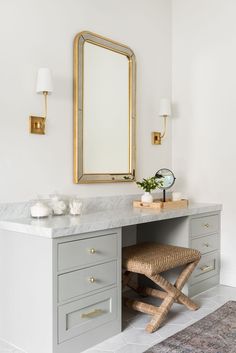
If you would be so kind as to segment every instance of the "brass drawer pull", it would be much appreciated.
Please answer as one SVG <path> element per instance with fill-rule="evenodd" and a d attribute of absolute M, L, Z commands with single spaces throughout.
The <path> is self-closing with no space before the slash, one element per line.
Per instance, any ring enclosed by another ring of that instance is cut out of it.
<path fill-rule="evenodd" d="M 206 228 L 209 228 L 210 227 L 209 223 L 205 223 L 203 226 Z"/>
<path fill-rule="evenodd" d="M 81 318 L 93 318 L 103 314 L 104 312 L 104 310 L 99 309 L 95 309 L 92 311 L 87 313 L 83 313 L 81 314 Z"/>
<path fill-rule="evenodd" d="M 95 254 L 96 252 L 97 251 L 93 248 L 89 249 L 89 251 L 90 254 Z"/>
<path fill-rule="evenodd" d="M 210 247 L 210 245 L 211 244 L 207 243 L 202 244 L 206 247 Z"/>
<path fill-rule="evenodd" d="M 90 283 L 95 283 L 95 281 L 96 281 L 94 277 L 90 277 L 89 280 Z"/>
<path fill-rule="evenodd" d="M 202 267 L 199 269 L 203 272 L 206 272 L 215 269 L 213 268 L 215 267 L 206 265 Z"/>

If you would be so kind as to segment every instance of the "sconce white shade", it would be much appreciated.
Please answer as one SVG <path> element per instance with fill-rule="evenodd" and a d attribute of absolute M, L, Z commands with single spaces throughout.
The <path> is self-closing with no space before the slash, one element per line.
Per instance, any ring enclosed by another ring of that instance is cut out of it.
<path fill-rule="evenodd" d="M 37 79 L 36 92 L 39 93 L 47 92 L 51 92 L 53 91 L 52 76 L 51 72 L 49 68 L 40 68 L 38 71 Z"/>
<path fill-rule="evenodd" d="M 159 115 L 162 116 L 170 116 L 171 114 L 171 105 L 170 100 L 166 98 L 162 98 L 160 101 L 160 108 Z"/>

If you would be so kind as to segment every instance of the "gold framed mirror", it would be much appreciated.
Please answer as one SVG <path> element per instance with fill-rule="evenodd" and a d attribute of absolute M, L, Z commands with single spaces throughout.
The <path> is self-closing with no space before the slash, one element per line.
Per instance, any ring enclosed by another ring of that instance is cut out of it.
<path fill-rule="evenodd" d="M 135 135 L 136 113 L 136 72 L 135 55 L 129 47 L 88 31 L 83 31 L 76 35 L 74 42 L 74 183 L 120 182 L 129 182 L 135 180 L 135 165 L 136 143 Z"/>

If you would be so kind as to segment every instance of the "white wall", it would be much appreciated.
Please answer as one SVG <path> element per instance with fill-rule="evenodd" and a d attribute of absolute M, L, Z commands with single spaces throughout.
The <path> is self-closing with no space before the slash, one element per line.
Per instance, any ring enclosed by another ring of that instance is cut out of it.
<path fill-rule="evenodd" d="M 236 0 L 173 0 L 173 99 L 176 105 L 176 111 L 173 120 L 173 168 L 178 178 L 178 188 L 197 201 L 218 202 L 223 203 L 222 232 L 222 283 L 236 286 L 236 259 L 235 255 L 236 243 L 235 217 L 236 211 L 235 195 L 236 179 L 236 141 L 235 137 L 236 125 L 236 42 L 235 38 L 236 28 L 235 14 L 236 10 Z"/>
<path fill-rule="evenodd" d="M 73 185 L 72 180 L 72 47 L 74 35 L 82 30 L 90 30 L 126 44 L 133 49 L 137 57 L 137 116 L 138 178 L 151 175 L 160 167 L 171 166 L 171 142 L 170 133 L 162 146 L 152 146 L 150 140 L 151 131 L 161 127 L 161 121 L 157 117 L 159 97 L 171 95 L 171 0 L 165 0 L 56 0 L 8 0 L 0 2 L 0 41 L 1 45 L 0 64 L 1 99 L 0 136 L 0 202 L 28 200 L 34 198 L 37 194 L 46 195 L 56 190 L 64 194 L 75 194 L 86 196 L 132 193 L 137 191 L 136 184 Z M 42 97 L 35 93 L 35 84 L 37 69 L 43 66 L 49 66 L 54 72 L 54 92 L 49 98 L 48 131 L 46 136 L 29 135 L 28 130 L 28 116 L 32 114 L 36 115 L 42 113 Z"/>
<path fill-rule="evenodd" d="M 172 88 L 176 111 L 173 120 L 173 147 L 171 152 L 171 134 L 170 130 L 162 146 L 152 146 L 150 142 L 150 132 L 161 127 L 161 122 L 157 117 L 159 97 L 171 95 L 171 0 L 28 0 L 9 0 L 0 2 L 0 41 L 1 45 L 0 64 L 1 97 L 0 138 L 0 202 L 29 200 L 38 194 L 46 195 L 56 190 L 64 194 L 76 194 L 84 196 L 106 195 L 137 192 L 136 184 L 73 185 L 72 180 L 72 47 L 74 35 L 85 28 L 129 45 L 137 56 L 137 146 L 138 178 L 151 175 L 160 167 L 171 167 L 171 153 L 173 157 L 173 168 L 177 176 L 177 187 L 197 201 L 223 202 L 224 207 L 222 222 L 222 283 L 236 285 L 236 263 L 234 253 L 236 242 L 234 227 L 235 206 L 234 197 L 236 168 L 235 164 L 236 144 L 235 140 L 236 88 L 236 43 L 235 0 L 172 0 L 173 71 Z M 35 82 L 37 69 L 42 66 L 48 66 L 53 70 L 55 91 L 49 98 L 49 115 L 47 136 L 29 135 L 28 130 L 28 115 L 40 114 L 42 109 L 42 98 L 35 93 Z"/>

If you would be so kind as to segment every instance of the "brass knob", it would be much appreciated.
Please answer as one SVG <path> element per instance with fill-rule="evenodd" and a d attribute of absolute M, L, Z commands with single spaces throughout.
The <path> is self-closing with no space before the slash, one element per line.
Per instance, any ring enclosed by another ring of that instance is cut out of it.
<path fill-rule="evenodd" d="M 209 247 L 210 246 L 209 243 L 204 243 L 204 246 Z"/>
<path fill-rule="evenodd" d="M 90 277 L 89 280 L 90 283 L 94 283 L 95 282 L 95 278 L 94 277 Z"/>
<path fill-rule="evenodd" d="M 203 227 L 209 228 L 209 224 L 207 223 L 203 225 L 205 226 Z"/>
<path fill-rule="evenodd" d="M 96 252 L 97 251 L 93 248 L 92 248 L 89 250 L 90 254 L 95 254 Z"/>

